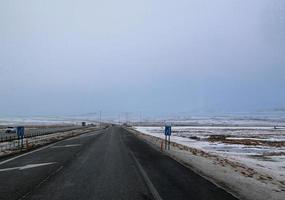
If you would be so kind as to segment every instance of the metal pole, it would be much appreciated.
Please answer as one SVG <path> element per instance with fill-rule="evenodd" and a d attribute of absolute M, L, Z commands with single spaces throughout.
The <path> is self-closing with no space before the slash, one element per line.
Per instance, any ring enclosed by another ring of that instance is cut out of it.
<path fill-rule="evenodd" d="M 20 148 L 20 136 L 18 136 L 18 148 Z"/>
<path fill-rule="evenodd" d="M 100 117 L 99 126 L 101 129 L 101 123 L 102 111 L 100 111 Z"/>
<path fill-rule="evenodd" d="M 126 120 L 126 124 L 128 124 L 128 112 L 126 112 L 125 115 Z"/>
<path fill-rule="evenodd" d="M 21 151 L 23 147 L 23 136 L 21 136 Z"/>

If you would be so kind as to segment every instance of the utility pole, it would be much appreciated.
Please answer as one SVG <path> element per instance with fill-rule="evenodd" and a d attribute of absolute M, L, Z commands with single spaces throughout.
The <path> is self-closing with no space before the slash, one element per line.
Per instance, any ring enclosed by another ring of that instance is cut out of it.
<path fill-rule="evenodd" d="M 128 124 L 128 112 L 126 112 L 125 115 L 126 120 L 126 124 Z"/>
<path fill-rule="evenodd" d="M 131 113 L 130 112 L 126 112 L 124 113 L 125 115 L 125 123 L 128 125 L 130 121 L 130 119 L 131 115 L 130 117 Z"/>
<path fill-rule="evenodd" d="M 99 126 L 101 129 L 101 125 L 102 115 L 102 111 L 100 109 L 99 114 Z"/>

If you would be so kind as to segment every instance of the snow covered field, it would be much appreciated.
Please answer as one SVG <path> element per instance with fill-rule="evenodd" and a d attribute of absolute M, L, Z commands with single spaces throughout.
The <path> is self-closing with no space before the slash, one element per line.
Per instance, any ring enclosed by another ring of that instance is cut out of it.
<path fill-rule="evenodd" d="M 285 128 L 280 128 L 274 129 L 274 127 L 237 127 L 225 126 L 227 127 L 217 126 L 214 127 L 210 126 L 178 126 L 172 128 L 172 133 L 171 140 L 176 143 L 188 147 L 192 153 L 200 152 L 201 157 L 208 158 L 202 162 L 208 163 L 208 168 L 203 164 L 200 168 L 205 174 L 215 173 L 214 178 L 226 183 L 233 184 L 234 189 L 244 194 L 241 196 L 252 196 L 247 199 L 262 199 L 263 195 L 265 199 L 285 199 Z M 144 127 L 134 127 L 134 129 L 142 133 L 159 138 L 164 139 L 164 127 L 155 126 L 149 127 Z M 242 186 L 237 186 L 223 177 L 223 173 L 230 178 L 241 184 L 247 184 L 244 189 Z M 202 164 L 200 158 L 191 156 L 190 164 L 196 161 L 196 167 Z M 226 168 L 215 168 L 212 164 L 210 160 L 216 164 Z M 233 172 L 239 172 L 235 176 L 228 168 L 233 168 Z M 246 194 L 248 189 L 246 187 L 251 188 L 251 194 Z M 252 179 L 243 181 L 241 177 Z M 177 154 L 181 150 L 177 149 L 175 153 Z M 179 153 L 180 158 L 183 154 Z M 220 177 L 217 177 L 220 172 Z M 254 191 L 256 192 L 254 197 Z"/>

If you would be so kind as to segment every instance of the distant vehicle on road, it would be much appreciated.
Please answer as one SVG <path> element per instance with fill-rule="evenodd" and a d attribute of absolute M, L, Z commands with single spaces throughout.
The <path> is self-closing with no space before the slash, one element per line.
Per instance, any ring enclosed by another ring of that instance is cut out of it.
<path fill-rule="evenodd" d="M 7 133 L 16 133 L 16 128 L 14 127 L 7 127 L 6 131 L 4 132 Z"/>

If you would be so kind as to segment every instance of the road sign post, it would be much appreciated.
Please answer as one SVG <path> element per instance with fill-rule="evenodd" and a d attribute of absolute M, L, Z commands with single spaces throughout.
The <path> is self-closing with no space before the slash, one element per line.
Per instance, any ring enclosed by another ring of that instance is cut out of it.
<path fill-rule="evenodd" d="M 170 150 L 170 134 L 168 137 L 168 150 Z"/>
<path fill-rule="evenodd" d="M 171 130 L 171 126 L 165 126 L 165 150 L 168 150 L 166 149 L 170 150 L 170 142 Z"/>
<path fill-rule="evenodd" d="M 21 148 L 22 150 L 23 146 L 23 142 L 24 134 L 25 130 L 23 126 L 18 126 L 16 129 L 17 134 L 19 143 L 19 145 Z"/>
<path fill-rule="evenodd" d="M 164 145 L 166 151 L 167 148 L 167 136 L 165 134 L 165 138 Z"/>

